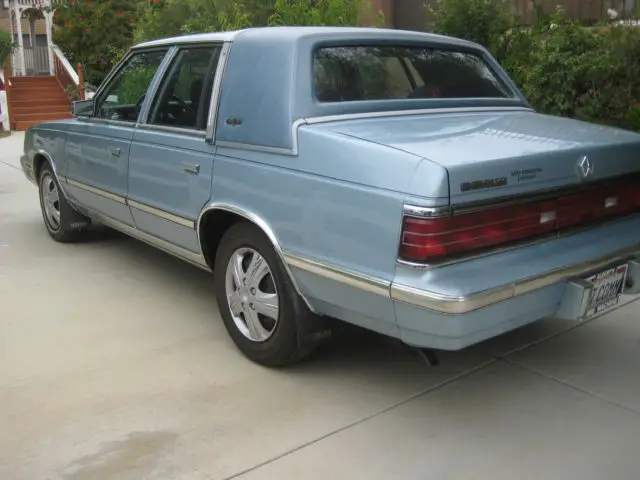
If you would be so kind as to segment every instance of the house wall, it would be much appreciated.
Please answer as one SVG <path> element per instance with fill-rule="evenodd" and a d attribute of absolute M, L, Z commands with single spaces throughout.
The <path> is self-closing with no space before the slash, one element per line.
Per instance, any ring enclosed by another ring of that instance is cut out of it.
<path fill-rule="evenodd" d="M 636 0 L 537 0 L 544 12 L 549 13 L 554 11 L 557 5 L 562 6 L 570 18 L 587 22 L 593 22 L 608 18 L 608 9 L 612 9 L 619 13 L 620 17 L 632 15 L 636 9 L 636 5 L 640 6 L 640 2 Z M 526 25 L 532 24 L 535 20 L 535 12 L 532 0 L 512 0 L 515 13 L 521 18 L 521 22 Z"/>
<path fill-rule="evenodd" d="M 586 22 L 593 22 L 608 18 L 607 9 L 616 10 L 621 16 L 640 15 L 640 0 L 536 0 L 544 12 L 549 13 L 553 12 L 558 4 L 564 8 L 569 17 Z M 426 7 L 430 4 L 436 4 L 438 0 L 373 0 L 371 4 L 374 12 L 381 10 L 387 19 L 387 26 L 410 30 L 428 30 Z M 520 18 L 523 25 L 531 25 L 535 20 L 535 12 L 532 0 L 508 0 L 514 13 Z"/>
<path fill-rule="evenodd" d="M 0 30 L 11 32 L 11 27 L 9 13 L 11 11 L 3 7 L 0 7 Z M 46 28 L 44 20 L 40 19 L 35 22 L 36 35 L 46 35 Z M 29 25 L 29 21 L 23 18 L 21 21 L 22 30 L 24 34 L 28 34 L 30 26 Z"/>

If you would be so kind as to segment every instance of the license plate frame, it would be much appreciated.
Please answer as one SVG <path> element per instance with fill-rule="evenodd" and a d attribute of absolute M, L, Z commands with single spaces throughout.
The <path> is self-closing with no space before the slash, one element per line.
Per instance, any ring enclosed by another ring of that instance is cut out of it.
<path fill-rule="evenodd" d="M 592 283 L 592 287 L 584 317 L 585 319 L 614 306 L 619 303 L 620 297 L 623 294 L 628 270 L 628 263 L 624 263 L 607 268 L 594 273 L 584 278 L 587 282 Z"/>

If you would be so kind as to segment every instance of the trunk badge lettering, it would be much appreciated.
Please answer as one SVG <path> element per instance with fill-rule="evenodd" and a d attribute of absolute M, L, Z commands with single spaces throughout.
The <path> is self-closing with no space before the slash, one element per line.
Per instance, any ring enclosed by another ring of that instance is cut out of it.
<path fill-rule="evenodd" d="M 594 173 L 594 166 L 586 154 L 585 156 L 580 159 L 577 164 L 579 173 L 583 179 L 585 179 L 590 176 Z"/>
<path fill-rule="evenodd" d="M 518 169 L 512 171 L 511 174 L 512 177 L 516 177 L 518 183 L 535 179 L 540 174 L 543 172 L 543 169 L 539 167 L 534 168 Z"/>
<path fill-rule="evenodd" d="M 487 179 L 481 180 L 477 180 L 466 182 L 461 183 L 460 187 L 462 192 L 490 188 L 499 187 L 507 185 L 507 177 L 498 177 L 496 178 Z"/>

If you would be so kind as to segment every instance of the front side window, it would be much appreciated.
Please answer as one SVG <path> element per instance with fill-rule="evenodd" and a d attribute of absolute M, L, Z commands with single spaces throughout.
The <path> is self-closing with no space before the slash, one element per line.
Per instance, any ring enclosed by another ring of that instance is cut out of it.
<path fill-rule="evenodd" d="M 444 99 L 467 98 L 509 98 L 514 95 L 493 72 L 481 57 L 471 53 L 422 47 L 382 46 L 345 46 L 320 48 L 314 55 L 314 85 L 317 101 L 324 102 L 439 98 Z"/>
<path fill-rule="evenodd" d="M 201 130 L 205 129 L 207 116 L 209 109 L 215 70 L 219 53 L 221 47 L 201 47 L 185 48 L 180 51 L 163 82 L 153 104 L 149 123 L 182 128 Z"/>
<path fill-rule="evenodd" d="M 98 102 L 96 110 L 96 117 L 101 118 L 129 122 L 136 122 L 143 102 L 151 82 L 167 52 L 167 49 L 144 52 L 134 53 L 120 69 L 105 88 Z"/>

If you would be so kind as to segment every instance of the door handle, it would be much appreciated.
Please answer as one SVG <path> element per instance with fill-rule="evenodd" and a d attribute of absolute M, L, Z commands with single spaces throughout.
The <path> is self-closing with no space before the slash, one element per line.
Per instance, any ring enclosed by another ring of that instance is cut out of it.
<path fill-rule="evenodd" d="M 119 148 L 113 148 L 113 147 L 109 149 L 109 150 L 112 156 L 119 157 L 121 154 L 121 149 Z"/>
<path fill-rule="evenodd" d="M 200 169 L 200 165 L 198 164 L 191 164 L 182 162 L 181 165 L 181 169 L 185 172 L 193 174 L 198 174 Z"/>

